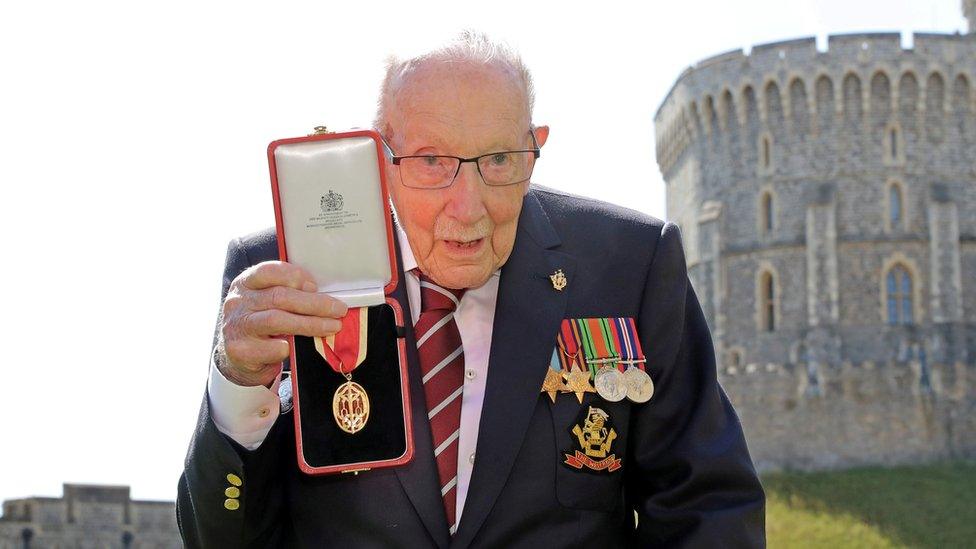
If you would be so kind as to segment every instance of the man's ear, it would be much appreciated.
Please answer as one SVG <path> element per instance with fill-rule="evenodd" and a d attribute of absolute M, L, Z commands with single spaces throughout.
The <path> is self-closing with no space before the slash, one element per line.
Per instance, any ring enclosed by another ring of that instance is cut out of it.
<path fill-rule="evenodd" d="M 534 130 L 534 134 L 539 148 L 543 147 L 547 140 L 549 133 L 549 126 L 545 125 L 537 126 Z"/>

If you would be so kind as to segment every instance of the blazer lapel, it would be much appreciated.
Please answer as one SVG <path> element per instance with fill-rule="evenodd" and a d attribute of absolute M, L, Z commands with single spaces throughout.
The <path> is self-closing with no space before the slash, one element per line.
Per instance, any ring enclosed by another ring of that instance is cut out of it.
<path fill-rule="evenodd" d="M 525 197 L 513 252 L 502 269 L 495 313 L 487 379 L 477 447 L 477 457 L 458 531 L 451 543 L 451 547 L 464 547 L 471 543 L 492 508 L 510 472 L 521 445 L 547 370 L 559 326 L 564 316 L 569 288 L 557 291 L 549 276 L 561 268 L 571 285 L 576 260 L 566 254 L 553 250 L 560 242 L 535 194 L 531 191 Z"/>
<path fill-rule="evenodd" d="M 398 246 L 396 246 L 399 283 L 392 296 L 401 304 L 403 313 L 409 381 L 410 406 L 411 410 L 414 447 L 414 457 L 408 464 L 394 468 L 403 488 L 438 547 L 447 548 L 450 542 L 447 523 L 440 495 L 436 464 L 433 455 L 432 437 L 428 420 L 420 366 L 415 343 L 415 337 L 403 269 Z M 398 240 L 394 231 L 394 240 Z"/>

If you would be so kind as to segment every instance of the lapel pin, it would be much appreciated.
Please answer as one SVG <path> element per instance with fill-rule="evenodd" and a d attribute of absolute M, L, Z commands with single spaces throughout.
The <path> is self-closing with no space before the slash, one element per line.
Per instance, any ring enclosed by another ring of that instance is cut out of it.
<path fill-rule="evenodd" d="M 566 287 L 568 282 L 566 277 L 562 270 L 563 269 L 559 269 L 549 276 L 552 283 L 553 288 L 558 291 L 562 291 Z"/>

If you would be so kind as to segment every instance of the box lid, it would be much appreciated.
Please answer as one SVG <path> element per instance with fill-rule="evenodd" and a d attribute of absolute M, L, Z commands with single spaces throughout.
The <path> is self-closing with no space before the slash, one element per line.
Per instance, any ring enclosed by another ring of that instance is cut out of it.
<path fill-rule="evenodd" d="M 269 145 L 268 154 L 280 257 L 309 271 L 318 283 L 318 291 L 328 293 L 352 307 L 379 305 L 397 286 L 397 274 L 389 196 L 385 174 L 383 148 L 379 134 L 371 129 L 336 133 L 318 133 L 304 137 L 276 140 Z"/>

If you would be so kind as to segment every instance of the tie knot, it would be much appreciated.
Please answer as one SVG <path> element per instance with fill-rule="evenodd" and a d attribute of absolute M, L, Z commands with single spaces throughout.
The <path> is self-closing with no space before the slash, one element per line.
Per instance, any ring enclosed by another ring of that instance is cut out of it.
<path fill-rule="evenodd" d="M 457 290 L 445 288 L 435 283 L 418 269 L 417 272 L 420 280 L 421 300 L 421 313 L 437 310 L 448 311 L 455 311 L 465 291 L 464 289 Z"/>

